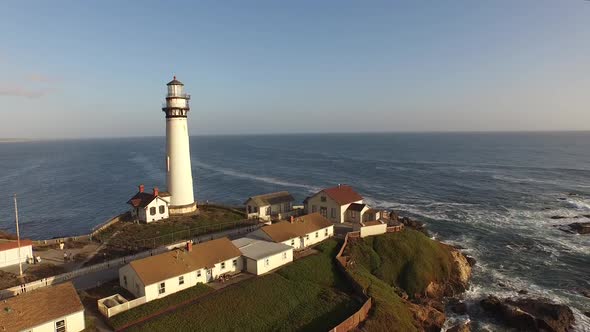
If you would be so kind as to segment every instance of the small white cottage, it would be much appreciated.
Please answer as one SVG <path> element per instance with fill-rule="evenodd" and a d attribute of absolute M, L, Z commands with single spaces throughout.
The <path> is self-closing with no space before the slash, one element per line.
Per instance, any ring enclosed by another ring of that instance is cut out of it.
<path fill-rule="evenodd" d="M 206 283 L 215 279 L 224 274 L 239 273 L 242 269 L 241 251 L 227 238 L 221 238 L 193 245 L 189 242 L 186 249 L 178 249 L 133 261 L 119 269 L 119 284 L 137 297 L 145 297 L 146 302 L 169 295 L 193 286 L 199 283 Z"/>
<path fill-rule="evenodd" d="M 144 192 L 144 185 L 140 185 L 138 193 L 133 196 L 127 203 L 132 206 L 131 212 L 133 217 L 140 222 L 147 223 L 169 218 L 169 211 L 168 207 L 170 194 L 166 192 L 160 192 L 158 188 L 154 188 L 152 193 L 148 193 Z"/>
<path fill-rule="evenodd" d="M 20 331 L 43 332 L 47 331 L 66 332 L 77 332 L 85 329 L 84 308 L 72 283 L 67 281 L 66 283 L 44 287 L 7 299 L 2 302 L 2 310 L 0 310 L 0 331 L 16 332 Z"/>
<path fill-rule="evenodd" d="M 269 221 L 275 219 L 284 219 L 294 215 L 293 204 L 294 198 L 290 193 L 286 191 L 278 192 L 249 197 L 244 203 L 246 207 L 247 215 L 249 219 L 256 218 Z"/>

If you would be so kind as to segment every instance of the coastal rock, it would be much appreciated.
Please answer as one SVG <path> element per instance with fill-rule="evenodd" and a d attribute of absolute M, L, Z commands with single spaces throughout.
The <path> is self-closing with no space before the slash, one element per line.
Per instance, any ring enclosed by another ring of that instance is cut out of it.
<path fill-rule="evenodd" d="M 454 299 L 449 302 L 449 309 L 453 312 L 460 315 L 463 315 L 467 313 L 467 306 L 464 302 Z"/>
<path fill-rule="evenodd" d="M 479 302 L 482 308 L 507 326 L 525 331 L 547 331 L 564 332 L 568 330 L 574 321 L 574 316 L 572 311 L 568 306 L 552 303 L 545 299 L 500 299 L 491 295 Z"/>
<path fill-rule="evenodd" d="M 579 292 L 586 297 L 590 298 L 590 289 L 584 289 Z"/>
<path fill-rule="evenodd" d="M 569 225 L 570 228 L 575 231 L 579 234 L 590 234 L 590 222 L 577 222 Z"/>
<path fill-rule="evenodd" d="M 587 315 L 585 316 L 590 317 L 590 311 L 586 311 L 585 313 L 584 311 L 584 315 Z"/>
<path fill-rule="evenodd" d="M 453 267 L 454 268 L 452 281 L 455 283 L 454 288 L 455 293 L 459 293 L 463 292 L 467 289 L 472 272 L 471 265 L 465 255 L 458 251 L 454 250 L 450 252 L 455 263 Z"/>
<path fill-rule="evenodd" d="M 447 332 L 470 332 L 471 330 L 470 325 L 471 327 L 471 323 L 468 321 L 469 322 L 464 322 L 451 327 L 451 328 L 448 329 Z"/>
<path fill-rule="evenodd" d="M 529 294 L 528 293 L 528 291 L 523 289 L 522 289 L 518 291 L 518 294 L 523 295 Z"/>
<path fill-rule="evenodd" d="M 446 319 L 444 313 L 430 306 L 426 305 L 420 305 L 408 302 L 408 306 L 412 314 L 414 322 L 420 326 L 420 330 L 427 331 L 440 331 L 443 326 Z"/>
<path fill-rule="evenodd" d="M 402 223 L 405 226 L 416 230 L 421 232 L 427 236 L 430 236 L 423 223 L 420 222 L 416 220 L 411 219 L 407 217 L 400 217 L 402 218 L 398 218 L 398 221 Z"/>
<path fill-rule="evenodd" d="M 465 259 L 466 258 L 468 263 L 471 267 L 475 266 L 477 261 L 476 260 L 475 258 L 469 255 L 465 255 Z"/>

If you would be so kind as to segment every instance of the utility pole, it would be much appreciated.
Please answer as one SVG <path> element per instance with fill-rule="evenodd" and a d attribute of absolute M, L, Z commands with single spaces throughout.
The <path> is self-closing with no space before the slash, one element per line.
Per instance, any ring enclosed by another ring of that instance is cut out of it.
<path fill-rule="evenodd" d="M 23 274 L 22 267 L 21 254 L 20 239 L 19 228 L 18 215 L 17 196 L 15 192 L 14 196 L 15 216 L 16 228 L 17 240 L 18 252 L 19 272 L 19 277 L 22 278 Z"/>

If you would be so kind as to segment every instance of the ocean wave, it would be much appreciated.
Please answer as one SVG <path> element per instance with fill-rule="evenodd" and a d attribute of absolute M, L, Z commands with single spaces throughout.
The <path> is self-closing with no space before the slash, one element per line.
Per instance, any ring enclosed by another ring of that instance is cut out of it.
<path fill-rule="evenodd" d="M 306 189 L 310 192 L 316 192 L 321 190 L 321 188 L 314 186 L 286 181 L 270 177 L 260 176 L 252 174 L 246 173 L 231 169 L 214 166 L 200 161 L 194 161 L 193 159 L 192 163 L 197 166 L 201 168 L 220 173 L 230 176 L 244 179 L 255 180 L 261 182 L 287 187 L 294 187 Z"/>
<path fill-rule="evenodd" d="M 575 197 L 577 198 L 571 197 L 565 200 L 568 204 L 575 208 L 575 209 L 580 210 L 590 211 L 590 201 L 583 198 Z"/>

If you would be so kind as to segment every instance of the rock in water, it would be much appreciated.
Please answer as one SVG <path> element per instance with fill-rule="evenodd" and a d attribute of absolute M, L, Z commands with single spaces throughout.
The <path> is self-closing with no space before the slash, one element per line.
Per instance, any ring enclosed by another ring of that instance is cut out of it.
<path fill-rule="evenodd" d="M 590 234 L 590 222 L 585 222 L 579 223 L 581 222 L 577 222 L 569 225 L 570 228 L 580 234 Z"/>
<path fill-rule="evenodd" d="M 454 326 L 448 329 L 447 332 L 469 332 L 471 331 L 470 326 L 470 322 L 465 322 Z"/>
<path fill-rule="evenodd" d="M 574 316 L 572 310 L 568 307 L 564 305 L 552 303 L 545 299 L 500 299 L 491 295 L 480 302 L 483 309 L 490 313 L 501 322 L 510 327 L 525 331 L 544 331 L 567 332 L 574 322 Z"/>

